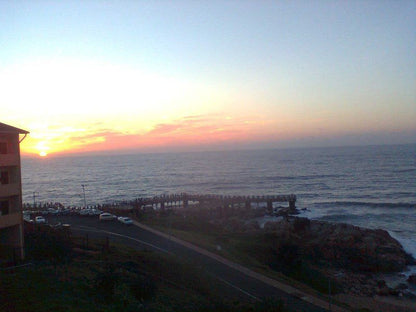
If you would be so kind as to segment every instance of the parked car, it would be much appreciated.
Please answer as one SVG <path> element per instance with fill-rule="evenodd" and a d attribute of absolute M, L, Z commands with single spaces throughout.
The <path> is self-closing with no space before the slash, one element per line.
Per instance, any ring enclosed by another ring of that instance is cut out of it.
<path fill-rule="evenodd" d="M 94 216 L 94 215 L 98 215 L 102 214 L 102 211 L 101 211 L 97 209 L 93 208 L 94 209 L 90 209 L 89 214 L 89 215 Z"/>
<path fill-rule="evenodd" d="M 42 216 L 36 216 L 35 219 L 35 223 L 40 224 L 45 224 L 46 222 L 45 218 Z"/>
<path fill-rule="evenodd" d="M 23 220 L 27 222 L 32 223 L 34 222 L 34 220 L 30 218 L 30 214 L 23 214 Z"/>
<path fill-rule="evenodd" d="M 116 219 L 116 216 L 112 214 L 108 213 L 103 213 L 99 215 L 99 220 L 102 221 L 108 220 L 112 220 Z"/>
<path fill-rule="evenodd" d="M 67 208 L 65 208 L 61 210 L 60 213 L 62 215 L 69 215 L 71 212 L 71 210 Z"/>
<path fill-rule="evenodd" d="M 133 224 L 133 222 L 130 218 L 121 216 L 117 218 L 119 222 L 123 223 L 124 224 L 129 225 Z"/>
<path fill-rule="evenodd" d="M 54 215 L 58 214 L 58 210 L 57 210 L 53 208 L 48 208 L 47 210 L 48 214 L 50 214 Z"/>
<path fill-rule="evenodd" d="M 83 215 L 86 216 L 90 215 L 90 209 L 86 208 L 85 209 L 81 209 L 79 212 L 79 215 Z"/>

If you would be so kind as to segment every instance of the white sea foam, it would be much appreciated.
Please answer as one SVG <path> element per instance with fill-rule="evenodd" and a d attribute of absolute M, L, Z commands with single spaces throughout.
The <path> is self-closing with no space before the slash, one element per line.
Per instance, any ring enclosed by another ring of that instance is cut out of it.
<path fill-rule="evenodd" d="M 405 238 L 403 237 L 399 234 L 392 231 L 388 231 L 390 235 L 398 241 L 400 242 L 406 252 L 410 254 L 416 259 L 416 241 L 415 239 Z"/>

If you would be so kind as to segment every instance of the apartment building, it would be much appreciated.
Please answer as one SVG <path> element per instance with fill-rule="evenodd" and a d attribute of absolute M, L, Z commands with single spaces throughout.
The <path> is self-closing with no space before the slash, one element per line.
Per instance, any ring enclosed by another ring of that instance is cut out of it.
<path fill-rule="evenodd" d="M 24 255 L 23 223 L 22 210 L 22 197 L 21 174 L 20 147 L 20 143 L 29 132 L 1 123 L 0 122 L 0 257 L 10 259 L 23 259 Z"/>

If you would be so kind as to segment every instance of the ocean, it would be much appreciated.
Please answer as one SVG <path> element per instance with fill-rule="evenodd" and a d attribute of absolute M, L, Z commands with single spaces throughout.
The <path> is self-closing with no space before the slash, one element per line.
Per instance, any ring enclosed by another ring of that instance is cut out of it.
<path fill-rule="evenodd" d="M 55 157 L 36 158 L 22 157 L 23 201 L 29 203 L 61 202 L 66 205 L 83 206 L 83 186 L 84 184 L 87 204 L 109 203 L 164 194 L 184 193 L 239 195 L 265 195 L 296 194 L 298 208 L 308 208 L 301 214 L 307 218 L 339 222 L 345 222 L 364 227 L 384 229 L 401 242 L 405 249 L 416 257 L 416 144 L 375 146 L 262 150 L 150 154 Z"/>

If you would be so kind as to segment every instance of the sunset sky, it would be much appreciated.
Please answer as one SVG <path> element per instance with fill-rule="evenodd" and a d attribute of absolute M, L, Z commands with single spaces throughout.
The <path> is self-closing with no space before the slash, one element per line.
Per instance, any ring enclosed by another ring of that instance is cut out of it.
<path fill-rule="evenodd" d="M 416 1 L 189 1 L 0 1 L 0 121 L 30 131 L 30 135 L 22 142 L 22 152 L 26 154 L 54 155 L 83 152 L 172 151 L 370 144 L 415 143 L 416 136 Z"/>

